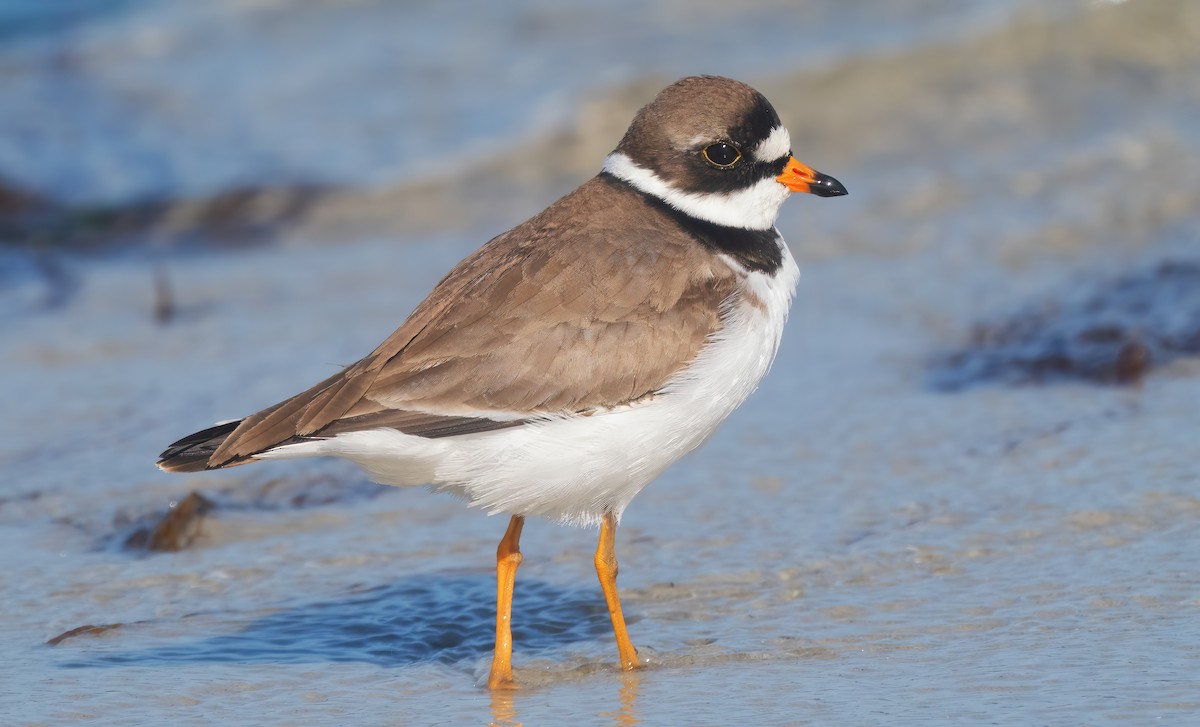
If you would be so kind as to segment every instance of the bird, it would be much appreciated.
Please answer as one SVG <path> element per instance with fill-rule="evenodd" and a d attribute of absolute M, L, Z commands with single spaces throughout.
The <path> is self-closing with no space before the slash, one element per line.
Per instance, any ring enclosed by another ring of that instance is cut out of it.
<path fill-rule="evenodd" d="M 496 641 L 487 685 L 492 689 L 513 688 L 511 608 L 524 521 L 534 515 L 568 525 L 600 527 L 594 563 L 612 623 L 621 670 L 642 666 L 627 631 L 616 584 L 615 536 L 620 518 L 632 499 L 668 466 L 703 443 L 754 390 L 773 362 L 799 275 L 798 266 L 775 225 L 781 205 L 795 191 L 829 198 L 848 194 L 843 184 L 794 158 L 789 132 L 768 100 L 748 84 L 718 76 L 689 76 L 668 86 L 638 112 L 599 172 L 540 213 L 495 237 L 453 267 L 400 326 L 371 353 L 312 387 L 260 412 L 196 432 L 173 443 L 160 455 L 156 466 L 168 472 L 198 472 L 267 460 L 332 456 L 356 462 L 377 483 L 446 491 L 489 513 L 510 516 L 496 553 Z"/>

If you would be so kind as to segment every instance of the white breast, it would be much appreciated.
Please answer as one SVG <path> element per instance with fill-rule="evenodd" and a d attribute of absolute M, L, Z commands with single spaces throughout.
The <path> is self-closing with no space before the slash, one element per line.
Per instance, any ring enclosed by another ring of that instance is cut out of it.
<path fill-rule="evenodd" d="M 540 515 L 572 524 L 595 524 L 607 510 L 619 516 L 636 494 L 672 463 L 704 442 L 724 419 L 751 394 L 774 360 L 799 271 L 782 238 L 783 266 L 773 275 L 747 271 L 741 291 L 726 302 L 722 328 L 701 351 L 693 363 L 674 377 L 659 395 L 636 404 L 586 416 L 560 417 L 503 430 L 431 440 L 386 429 L 347 433 L 330 439 L 286 446 L 265 453 L 260 457 L 339 456 L 359 463 L 379 483 L 398 485 L 432 484 L 436 489 L 452 492 L 490 513 Z"/>

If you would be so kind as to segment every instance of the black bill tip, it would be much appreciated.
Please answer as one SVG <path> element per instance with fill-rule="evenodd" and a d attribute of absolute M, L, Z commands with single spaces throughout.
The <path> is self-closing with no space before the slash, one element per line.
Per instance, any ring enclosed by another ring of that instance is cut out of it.
<path fill-rule="evenodd" d="M 821 197 L 829 197 L 846 196 L 848 192 L 844 185 L 836 179 L 831 176 L 821 173 L 815 173 L 814 178 L 809 184 L 809 192 L 814 195 Z"/>

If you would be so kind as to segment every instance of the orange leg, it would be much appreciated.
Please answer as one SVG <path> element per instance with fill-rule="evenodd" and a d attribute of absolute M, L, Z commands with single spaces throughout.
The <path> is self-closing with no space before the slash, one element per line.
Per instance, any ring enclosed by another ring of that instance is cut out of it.
<path fill-rule="evenodd" d="M 617 643 L 621 668 L 626 671 L 632 670 L 638 666 L 637 653 L 628 636 L 616 586 L 618 566 L 614 551 L 616 519 L 612 512 L 607 512 L 603 517 L 599 539 L 594 561 L 597 573 L 605 596 Z"/>
<path fill-rule="evenodd" d="M 511 613 L 516 570 L 523 559 L 519 547 L 519 540 L 524 522 L 524 516 L 513 515 L 508 528 L 497 549 L 497 596 L 496 641 L 493 661 L 488 683 L 489 688 L 495 689 L 513 686 L 513 678 L 511 662 L 512 646 L 511 623 Z"/>

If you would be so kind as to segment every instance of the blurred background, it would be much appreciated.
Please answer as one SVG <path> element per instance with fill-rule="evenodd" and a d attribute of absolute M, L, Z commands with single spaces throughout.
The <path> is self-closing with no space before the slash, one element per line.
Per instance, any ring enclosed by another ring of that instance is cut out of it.
<path fill-rule="evenodd" d="M 408 709 L 432 722 L 767 723 L 960 723 L 998 715 L 1041 724 L 1182 717 L 1200 708 L 1196 463 L 1200 377 L 1200 4 L 1190 0 L 913 0 L 849 4 L 835 0 L 407 2 L 383 0 L 6 0 L 0 3 L 0 461 L 0 638 L 12 659 L 0 671 L 0 712 L 23 724 L 91 717 L 149 722 L 218 719 L 383 722 Z M 804 272 L 780 357 L 761 390 L 704 449 L 672 468 L 629 508 L 618 544 L 630 632 L 655 669 L 621 678 L 590 559 L 594 533 L 530 524 L 517 596 L 517 675 L 530 690 L 494 700 L 475 686 L 490 658 L 491 555 L 505 525 L 443 497 L 376 487 L 340 463 L 269 464 L 182 479 L 154 471 L 155 455 L 180 435 L 273 404 L 372 350 L 460 257 L 594 175 L 637 109 L 675 78 L 699 72 L 733 76 L 764 91 L 791 130 L 796 157 L 846 184 L 847 199 L 793 198 L 778 222 Z"/>

